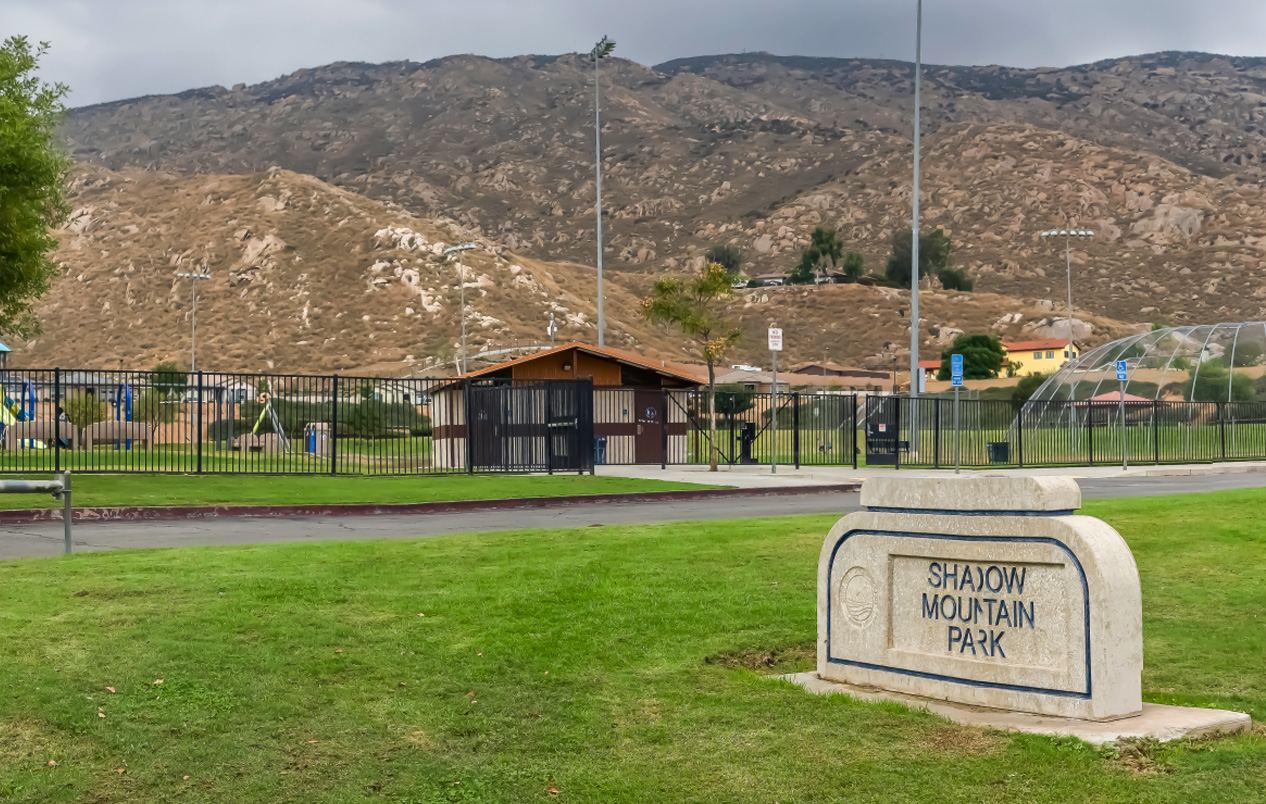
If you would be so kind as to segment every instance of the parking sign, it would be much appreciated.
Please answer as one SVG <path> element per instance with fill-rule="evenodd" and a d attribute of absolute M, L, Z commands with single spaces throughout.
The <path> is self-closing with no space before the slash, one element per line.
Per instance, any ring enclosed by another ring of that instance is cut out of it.
<path fill-rule="evenodd" d="M 782 329 L 770 327 L 768 332 L 769 351 L 782 351 L 783 338 Z"/>
<path fill-rule="evenodd" d="M 951 377 L 953 386 L 958 387 L 963 385 L 963 356 L 960 354 L 953 354 L 951 357 Z"/>
<path fill-rule="evenodd" d="M 1118 360 L 1116 363 L 1116 369 L 1117 379 L 1123 382 L 1127 380 L 1126 360 Z"/>

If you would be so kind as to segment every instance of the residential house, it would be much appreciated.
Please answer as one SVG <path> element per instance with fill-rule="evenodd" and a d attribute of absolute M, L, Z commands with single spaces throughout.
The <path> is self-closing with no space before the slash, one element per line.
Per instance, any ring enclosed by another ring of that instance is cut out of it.
<path fill-rule="evenodd" d="M 1003 342 L 1005 360 L 1012 364 L 1019 364 L 1018 374 L 1041 373 L 1050 373 L 1058 369 L 1068 362 L 1077 358 L 1080 353 L 1080 347 L 1075 343 L 1066 338 L 1048 338 L 1035 340 Z"/>

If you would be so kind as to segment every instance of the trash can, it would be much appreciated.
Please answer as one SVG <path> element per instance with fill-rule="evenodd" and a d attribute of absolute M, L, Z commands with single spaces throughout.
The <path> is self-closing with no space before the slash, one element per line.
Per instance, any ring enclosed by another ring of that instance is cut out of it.
<path fill-rule="evenodd" d="M 319 457 L 328 457 L 328 437 L 330 428 L 330 424 L 319 422 L 308 423 L 305 429 L 305 451 L 309 454 Z"/>
<path fill-rule="evenodd" d="M 757 438 L 756 425 L 754 422 L 747 422 L 743 424 L 739 434 L 740 446 L 740 464 L 747 465 L 754 465 L 756 461 L 753 456 L 753 446 Z"/>
<path fill-rule="evenodd" d="M 1009 442 L 988 442 L 987 447 L 988 459 L 990 463 L 1009 463 Z"/>
<path fill-rule="evenodd" d="M 606 463 L 607 437 L 599 437 L 594 439 L 594 465 L 603 465 Z"/>

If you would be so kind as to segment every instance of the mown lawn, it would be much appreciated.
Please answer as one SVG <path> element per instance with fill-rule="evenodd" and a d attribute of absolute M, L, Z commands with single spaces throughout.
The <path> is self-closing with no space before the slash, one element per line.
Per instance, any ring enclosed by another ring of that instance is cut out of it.
<path fill-rule="evenodd" d="M 450 475 L 387 477 L 344 476 L 146 475 L 76 475 L 72 477 L 72 498 L 75 506 L 273 505 L 444 502 L 462 500 L 708 489 L 716 486 L 648 479 L 559 474 L 551 476 L 497 475 Z M 60 506 L 51 496 L 25 494 L 0 494 L 0 510 Z"/>
<path fill-rule="evenodd" d="M 0 799 L 7 801 L 480 802 L 1215 802 L 1261 801 L 1266 786 L 1266 733 L 1105 751 L 1073 740 L 985 733 L 897 707 L 809 695 L 765 675 L 812 666 L 815 565 L 829 517 L 467 535 L 432 539 L 99 553 L 0 563 L 0 735 Z M 1087 505 L 1122 530 L 1136 552 L 1144 584 L 1146 699 L 1237 708 L 1266 719 L 1265 492 L 1256 490 Z"/>

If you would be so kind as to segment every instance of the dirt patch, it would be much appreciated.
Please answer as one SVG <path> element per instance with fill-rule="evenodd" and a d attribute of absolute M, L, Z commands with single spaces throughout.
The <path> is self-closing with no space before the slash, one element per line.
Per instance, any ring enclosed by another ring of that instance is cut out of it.
<path fill-rule="evenodd" d="M 1111 767 L 1126 771 L 1135 776 L 1161 774 L 1170 772 L 1169 767 L 1158 761 L 1155 756 L 1161 746 L 1158 740 L 1147 738 L 1123 739 L 1106 748 L 1107 756 L 1107 764 Z"/>
<path fill-rule="evenodd" d="M 950 726 L 946 725 L 920 736 L 919 741 L 921 747 L 927 752 L 960 755 L 972 755 L 990 753 L 999 749 L 1005 743 L 1004 739 L 980 729 L 960 726 Z"/>
<path fill-rule="evenodd" d="M 810 669 L 816 665 L 816 652 L 814 643 L 807 642 L 784 647 L 771 649 L 755 649 L 740 651 L 724 652 L 707 657 L 704 663 L 730 668 L 742 668 L 759 671 L 778 670 L 787 672 Z"/>

